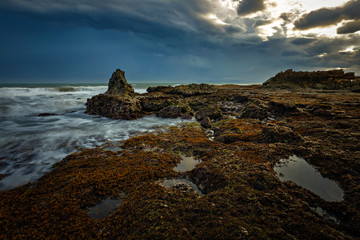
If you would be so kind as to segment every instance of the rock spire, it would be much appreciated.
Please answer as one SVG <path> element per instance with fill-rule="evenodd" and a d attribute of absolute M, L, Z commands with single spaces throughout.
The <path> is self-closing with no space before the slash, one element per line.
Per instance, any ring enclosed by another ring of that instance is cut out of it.
<path fill-rule="evenodd" d="M 126 96 L 130 96 L 130 97 L 134 95 L 134 90 L 131 85 L 127 83 L 125 76 L 125 72 L 119 69 L 115 69 L 117 70 L 112 74 L 112 76 L 109 81 L 108 88 L 107 92 L 104 94 L 111 95 Z"/>

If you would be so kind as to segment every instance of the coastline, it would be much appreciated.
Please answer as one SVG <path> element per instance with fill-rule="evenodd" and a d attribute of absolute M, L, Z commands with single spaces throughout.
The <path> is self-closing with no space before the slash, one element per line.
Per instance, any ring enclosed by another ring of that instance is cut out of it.
<path fill-rule="evenodd" d="M 360 235 L 357 227 L 360 223 L 360 194 L 358 186 L 360 165 L 358 152 L 360 131 L 358 125 L 360 102 L 360 95 L 350 91 L 334 92 L 268 89 L 257 86 L 214 86 L 215 92 L 185 97 L 200 105 L 191 105 L 192 109 L 197 106 L 199 110 L 207 104 L 217 104 L 223 113 L 219 119 L 215 115 L 210 115 L 210 126 L 202 126 L 197 122 L 131 138 L 119 144 L 114 152 L 101 147 L 76 152 L 54 165 L 53 170 L 35 183 L 1 193 L 1 214 L 6 217 L 1 219 L 2 238 L 27 237 L 33 236 L 58 238 L 75 237 L 104 239 L 123 238 L 132 239 L 136 238 L 183 239 L 193 238 L 238 239 L 290 238 L 305 239 L 357 239 Z M 336 181 L 344 192 L 344 200 L 337 202 L 328 201 L 290 181 L 282 182 L 276 175 L 273 168 L 278 161 L 294 155 L 301 157 L 316 168 L 323 176 Z M 110 197 L 112 199 L 121 199 L 121 204 L 99 221 L 88 216 L 88 210 Z M 174 170 L 183 155 L 190 156 L 202 161 L 193 170 L 185 172 L 178 172 Z M 205 196 L 199 196 L 185 181 L 174 187 L 166 188 L 156 183 L 165 179 L 185 179 L 194 183 Z M 153 95 L 162 95 L 155 91 Z"/>

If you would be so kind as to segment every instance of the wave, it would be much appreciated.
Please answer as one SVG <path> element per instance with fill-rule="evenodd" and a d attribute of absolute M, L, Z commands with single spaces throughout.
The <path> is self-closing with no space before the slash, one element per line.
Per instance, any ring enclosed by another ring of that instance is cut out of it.
<path fill-rule="evenodd" d="M 147 131 L 153 131 L 155 127 L 173 125 L 185 121 L 178 119 L 162 119 L 152 116 L 130 121 L 109 119 L 85 114 L 85 107 L 86 99 L 107 90 L 107 86 L 70 86 L 74 89 L 63 89 L 59 91 L 58 87 L 44 87 L 30 88 L 22 87 L 0 88 L 0 144 L 0 174 L 7 176 L 0 181 L 0 190 L 8 189 L 34 181 L 50 170 L 52 165 L 79 148 L 90 148 L 102 145 L 105 141 L 121 141 L 136 133 Z"/>

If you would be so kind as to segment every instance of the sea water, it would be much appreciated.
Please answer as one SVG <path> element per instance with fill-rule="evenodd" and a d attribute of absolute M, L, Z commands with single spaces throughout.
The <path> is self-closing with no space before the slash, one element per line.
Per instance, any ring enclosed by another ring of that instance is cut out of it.
<path fill-rule="evenodd" d="M 335 202 L 339 202 L 344 200 L 344 192 L 335 181 L 329 179 L 322 176 L 317 170 L 317 169 L 308 163 L 303 158 L 293 155 L 287 159 L 283 159 L 278 162 L 274 167 L 274 171 L 281 181 L 292 181 L 298 185 L 312 192 L 327 201 Z"/>
<path fill-rule="evenodd" d="M 0 175 L 6 175 L 0 182 L 0 190 L 7 190 L 37 180 L 47 172 L 51 170 L 52 165 L 78 149 L 91 148 L 102 145 L 106 141 L 122 141 L 139 132 L 152 131 L 157 127 L 161 127 L 178 124 L 187 120 L 173 119 L 163 119 L 152 116 L 130 121 L 124 120 L 112 120 L 102 117 L 85 114 L 85 105 L 87 98 L 106 91 L 108 86 L 24 86 L 0 87 Z M 146 86 L 142 84 L 135 87 L 135 92 L 145 93 Z M 44 112 L 46 116 L 38 116 Z"/>

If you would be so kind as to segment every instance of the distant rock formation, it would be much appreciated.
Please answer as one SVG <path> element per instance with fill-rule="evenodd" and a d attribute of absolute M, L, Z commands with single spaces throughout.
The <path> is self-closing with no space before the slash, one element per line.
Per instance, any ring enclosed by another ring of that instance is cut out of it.
<path fill-rule="evenodd" d="M 313 72 L 296 72 L 291 69 L 279 73 L 275 76 L 266 81 L 263 85 L 266 87 L 285 88 L 301 88 L 324 89 L 332 90 L 341 89 L 346 89 L 355 90 L 360 89 L 360 77 L 355 76 L 353 72 L 346 73 L 342 70 L 319 71 Z"/>
<path fill-rule="evenodd" d="M 107 92 L 105 94 L 109 95 L 128 96 L 133 96 L 134 94 L 134 90 L 131 85 L 127 83 L 125 76 L 125 72 L 120 70 L 121 69 L 117 69 L 112 75 L 112 76 L 109 81 L 108 88 Z"/>

